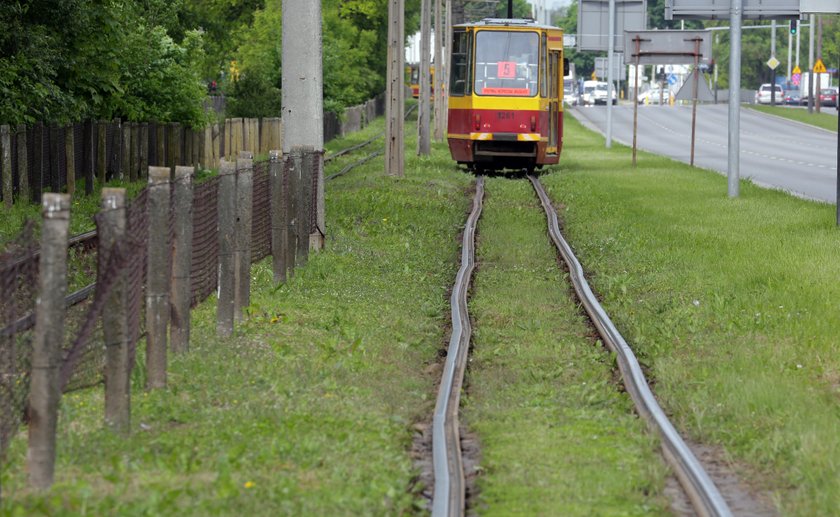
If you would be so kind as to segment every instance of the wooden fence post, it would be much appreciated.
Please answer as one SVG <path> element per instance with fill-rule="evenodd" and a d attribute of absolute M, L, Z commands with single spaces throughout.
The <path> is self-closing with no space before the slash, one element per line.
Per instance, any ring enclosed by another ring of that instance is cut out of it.
<path fill-rule="evenodd" d="M 171 178 L 174 177 L 174 168 L 181 162 L 181 147 L 183 140 L 183 129 L 179 123 L 173 123 L 169 125 L 170 132 L 168 142 L 168 156 L 167 165 L 170 169 Z"/>
<path fill-rule="evenodd" d="M 146 345 L 147 389 L 165 388 L 167 380 L 167 335 L 170 311 L 169 287 L 170 277 L 170 248 L 169 237 L 170 211 L 170 169 L 166 167 L 150 167 L 149 173 L 148 210 L 149 233 L 148 248 L 146 303 L 146 326 L 147 330 Z"/>
<path fill-rule="evenodd" d="M 105 348 L 105 425 L 118 432 L 127 432 L 130 428 L 130 379 L 131 367 L 129 350 L 128 307 L 126 277 L 126 268 L 119 267 L 108 295 L 107 308 L 102 314 L 102 320 Z M 101 256 L 99 267 L 105 268 L 114 253 L 125 253 L 119 249 L 125 239 L 126 229 L 126 198 L 125 189 L 117 188 L 103 188 L 102 193 L 102 211 L 103 223 L 98 228 L 99 247 L 98 252 Z"/>
<path fill-rule="evenodd" d="M 75 155 L 75 149 L 74 126 L 70 125 L 65 128 L 65 147 L 67 186 L 67 193 L 71 195 L 75 194 L 76 182 Z"/>
<path fill-rule="evenodd" d="M 184 127 L 182 132 L 183 136 L 184 145 L 183 146 L 184 152 L 179 161 L 174 165 L 179 166 L 188 165 L 192 165 L 193 146 L 192 129 L 188 127 Z"/>
<path fill-rule="evenodd" d="M 11 147 L 11 139 L 10 128 L 7 124 L 0 126 L 0 146 L 2 153 L 2 194 L 5 207 L 10 209 L 13 205 L 13 183 L 12 170 Z"/>
<path fill-rule="evenodd" d="M 271 231 L 271 246 L 274 283 L 281 283 L 286 281 L 286 251 L 288 244 L 288 227 L 286 206 L 288 197 L 284 177 L 284 168 L 281 162 L 281 150 L 270 150 L 270 209 Z"/>
<path fill-rule="evenodd" d="M 229 118 L 224 120 L 224 131 L 223 135 L 224 143 L 224 154 L 225 155 L 221 156 L 230 161 L 233 161 L 235 156 L 233 153 L 233 120 Z"/>
<path fill-rule="evenodd" d="M 196 129 L 191 131 L 193 144 L 193 151 L 190 163 L 186 164 L 195 168 L 199 167 L 201 163 L 202 159 L 202 140 L 201 135 L 203 134 L 203 130 L 200 131 Z"/>
<path fill-rule="evenodd" d="M 172 248 L 171 322 L 170 335 L 171 348 L 174 353 L 183 353 L 189 350 L 190 330 L 191 280 L 190 273 L 192 253 L 193 229 L 192 225 L 193 199 L 192 177 L 194 169 L 190 166 L 176 166 L 173 199 L 174 242 Z"/>
<path fill-rule="evenodd" d="M 167 126 L 163 123 L 156 123 L 156 161 L 155 165 L 163 167 L 167 165 L 166 158 L 167 144 L 166 140 L 167 132 Z"/>
<path fill-rule="evenodd" d="M 138 158 L 139 176 L 140 179 L 145 179 L 148 177 L 149 157 L 149 123 L 142 123 L 139 130 L 139 154 Z"/>
<path fill-rule="evenodd" d="M 213 163 L 212 168 L 219 168 L 221 164 L 223 136 L 221 130 L 225 126 L 217 124 L 213 124 L 212 133 L 212 144 L 211 142 Z"/>
<path fill-rule="evenodd" d="M 140 177 L 140 152 L 141 142 L 140 131 L 141 133 L 140 124 L 141 123 L 133 122 L 130 125 L 131 135 L 130 162 L 129 177 L 132 182 L 137 181 Z"/>
<path fill-rule="evenodd" d="M 43 224 L 41 238 L 39 266 L 39 301 L 36 305 L 36 319 L 33 343 L 29 407 L 29 444 L 27 460 L 30 487 L 41 490 L 49 488 L 53 484 L 54 474 L 56 434 L 58 405 L 60 396 L 59 375 L 64 330 L 67 265 L 67 250 L 70 208 L 70 195 L 45 192 L 42 197 Z"/>
<path fill-rule="evenodd" d="M 100 186 L 105 184 L 106 179 L 107 155 L 106 143 L 107 141 L 107 122 L 101 120 L 97 122 L 97 155 L 96 170 L 97 180 Z"/>
<path fill-rule="evenodd" d="M 27 133 L 25 125 L 21 124 L 17 126 L 17 164 L 19 183 L 19 197 L 26 202 L 31 202 L 31 194 L 29 181 L 28 166 Z"/>
<path fill-rule="evenodd" d="M 234 316 L 235 322 L 242 322 L 244 309 L 250 305 L 250 278 L 251 256 L 252 226 L 253 172 L 253 154 L 248 151 L 241 151 L 236 164 L 236 216 L 237 226 L 236 230 L 235 281 L 235 302 Z"/>
<path fill-rule="evenodd" d="M 132 141 L 131 123 L 126 121 L 120 124 L 121 150 L 120 179 L 128 181 L 131 180 L 131 151 Z"/>
<path fill-rule="evenodd" d="M 234 310 L 235 272 L 234 265 L 236 202 L 236 163 L 222 158 L 220 165 L 218 195 L 219 264 L 217 316 L 217 336 L 228 337 L 233 334 Z"/>

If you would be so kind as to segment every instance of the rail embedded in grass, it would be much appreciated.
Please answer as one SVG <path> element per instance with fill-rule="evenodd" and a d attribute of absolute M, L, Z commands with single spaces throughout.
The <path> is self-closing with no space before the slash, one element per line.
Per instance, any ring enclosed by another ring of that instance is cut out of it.
<path fill-rule="evenodd" d="M 639 412 L 662 439 L 664 456 L 672 467 L 696 510 L 701 516 L 731 516 L 731 510 L 695 456 L 679 435 L 662 410 L 652 393 L 635 355 L 603 309 L 589 286 L 580 263 L 560 232 L 557 215 L 547 195 L 536 177 L 528 176 L 546 212 L 549 234 L 570 270 L 570 278 L 577 294 L 605 343 L 615 353 L 625 386 Z"/>
<path fill-rule="evenodd" d="M 467 308 L 467 295 L 475 262 L 475 230 L 481 213 L 484 190 L 484 177 L 478 177 L 476 188 L 472 209 L 463 232 L 461 263 L 451 295 L 451 319 L 452 331 L 433 418 L 433 439 L 434 491 L 432 515 L 436 517 L 463 515 L 465 507 L 465 484 L 461 451 L 458 412 L 461 388 L 463 381 L 472 329 Z"/>

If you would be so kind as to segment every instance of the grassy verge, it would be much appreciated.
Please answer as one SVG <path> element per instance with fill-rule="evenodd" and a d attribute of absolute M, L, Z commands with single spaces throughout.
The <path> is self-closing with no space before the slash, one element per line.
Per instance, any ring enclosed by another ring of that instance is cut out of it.
<path fill-rule="evenodd" d="M 678 426 L 698 441 L 722 445 L 729 456 L 743 467 L 742 474 L 762 488 L 773 490 L 783 515 L 835 515 L 840 505 L 840 404 L 840 358 L 836 336 L 840 323 L 840 260 L 840 233 L 834 224 L 834 207 L 795 198 L 743 182 L 739 199 L 726 198 L 726 178 L 644 153 L 637 168 L 631 169 L 628 149 L 618 145 L 605 151 L 602 139 L 567 118 L 563 163 L 558 172 L 543 178 L 561 212 L 569 238 L 589 272 L 594 289 L 600 293 L 606 309 L 656 379 L 656 392 Z"/>
<path fill-rule="evenodd" d="M 424 371 L 444 342 L 447 291 L 456 272 L 457 236 L 469 201 L 463 193 L 471 178 L 454 172 L 445 147 L 436 146 L 433 158 L 420 160 L 407 153 L 406 179 L 386 178 L 381 158 L 327 185 L 328 244 L 282 288 L 272 287 L 269 266 L 264 262 L 253 267 L 252 301 L 248 317 L 233 339 L 219 340 L 214 335 L 215 302 L 207 301 L 193 313 L 193 350 L 171 361 L 169 390 L 150 393 L 134 388 L 132 433 L 124 438 L 101 429 L 102 399 L 99 389 L 66 396 L 61 405 L 57 483 L 51 492 L 43 496 L 24 489 L 25 438 L 18 436 L 10 451 L 10 463 L 2 474 L 3 498 L 0 513 L 16 515 L 279 515 L 411 514 L 418 511 L 418 499 L 410 492 L 416 473 L 408 454 L 412 422 L 432 412 L 434 378 Z M 134 380 L 142 380 L 142 368 L 137 367 Z"/>
<path fill-rule="evenodd" d="M 464 400 L 464 422 L 480 437 L 483 473 L 480 478 L 478 512 L 483 515 L 665 515 L 668 502 L 660 496 L 666 470 L 657 453 L 657 443 L 634 413 L 630 399 L 619 390 L 612 377 L 613 359 L 596 341 L 568 287 L 568 280 L 556 261 L 557 254 L 546 234 L 544 214 L 530 185 L 526 180 L 491 179 L 487 183 L 487 197 L 479 229 L 478 266 L 470 306 L 475 328 L 469 375 L 469 396 Z"/>
<path fill-rule="evenodd" d="M 825 113 L 810 113 L 805 109 L 800 109 L 787 107 L 758 105 L 746 105 L 751 109 L 819 127 L 825 129 L 836 132 L 838 129 L 838 122 L 836 115 Z M 836 110 L 832 107 L 830 108 L 821 108 L 824 110 Z"/>

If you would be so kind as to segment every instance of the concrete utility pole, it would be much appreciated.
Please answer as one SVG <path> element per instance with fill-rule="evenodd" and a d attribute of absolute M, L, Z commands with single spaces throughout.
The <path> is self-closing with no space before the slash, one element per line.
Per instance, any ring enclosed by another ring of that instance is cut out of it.
<path fill-rule="evenodd" d="M 316 232 L 309 239 L 315 249 L 323 248 L 323 240 L 326 233 L 325 226 L 323 160 L 324 139 L 323 134 L 323 87 L 321 0 L 282 0 L 282 12 L 290 15 L 282 18 L 282 98 L 284 133 L 283 152 L 288 154 L 295 146 L 310 146 L 314 149 L 317 161 L 315 168 L 317 172 L 316 213 Z M 228 160 L 235 160 L 237 156 L 231 156 Z"/>
<path fill-rule="evenodd" d="M 786 78 L 788 81 L 791 79 L 792 69 L 792 44 L 793 36 L 788 29 L 788 38 L 787 61 L 787 65 Z"/>
<path fill-rule="evenodd" d="M 444 18 L 442 11 L 442 0 L 433 0 L 434 4 L 434 28 L 435 44 L 434 63 L 435 67 L 434 102 L 434 137 L 435 141 L 443 141 L 443 136 L 442 127 L 440 123 L 444 116 L 443 111 L 442 91 L 443 87 L 441 70 L 442 71 L 441 65 L 443 56 Z"/>
<path fill-rule="evenodd" d="M 800 36 L 801 30 L 797 30 L 796 33 L 796 45 L 795 66 L 799 68 L 800 62 L 799 63 L 800 50 Z"/>
<path fill-rule="evenodd" d="M 431 46 L 431 0 L 421 0 L 421 45 L 419 65 L 419 100 L 417 155 L 430 155 L 430 98 L 431 90 L 430 86 Z"/>
<path fill-rule="evenodd" d="M 405 88 L 403 79 L 404 71 L 404 0 L 389 0 L 388 7 L 388 49 L 386 103 L 386 139 L 385 160 L 386 174 L 398 177 L 404 177 L 404 94 Z"/>
<path fill-rule="evenodd" d="M 728 154 L 728 196 L 734 198 L 739 196 L 740 134 L 740 82 L 741 60 L 741 29 L 743 0 L 731 0 L 730 7 L 730 24 L 731 30 L 729 80 L 729 104 L 728 109 L 729 113 Z"/>

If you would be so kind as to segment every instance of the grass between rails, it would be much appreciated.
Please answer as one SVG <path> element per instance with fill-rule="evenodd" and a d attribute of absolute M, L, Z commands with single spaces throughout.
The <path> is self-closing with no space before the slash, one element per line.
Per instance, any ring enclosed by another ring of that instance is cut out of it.
<path fill-rule="evenodd" d="M 570 291 L 567 275 L 556 262 L 557 253 L 547 236 L 545 216 L 529 182 L 525 180 L 490 179 L 479 229 L 478 264 L 470 305 L 475 331 L 462 421 L 480 437 L 483 473 L 479 479 L 479 498 L 476 510 L 483 515 L 666 515 L 667 501 L 661 496 L 666 469 L 658 454 L 657 442 L 633 411 L 631 400 L 619 390 L 612 377 L 613 359 L 595 338 Z"/>
<path fill-rule="evenodd" d="M 273 288 L 267 262 L 253 266 L 252 307 L 234 339 L 219 340 L 214 336 L 215 303 L 210 299 L 193 312 L 193 350 L 171 360 L 169 389 L 148 394 L 134 387 L 132 434 L 124 439 L 102 429 L 102 397 L 99 389 L 69 395 L 62 400 L 56 487 L 44 496 L 24 489 L 25 437 L 18 437 L 10 450 L 10 463 L 3 472 L 3 514 L 98 515 L 118 513 L 122 515 L 318 515 L 407 514 L 418 512 L 419 499 L 409 492 L 416 473 L 407 452 L 412 438 L 411 422 L 432 413 L 435 378 L 424 371 L 444 343 L 448 289 L 455 275 L 459 234 L 469 202 L 464 192 L 472 178 L 455 172 L 444 146 L 436 146 L 433 158 L 420 160 L 407 153 L 406 179 L 386 178 L 381 158 L 326 185 L 328 244 L 282 288 Z M 134 379 L 142 382 L 142 367 L 138 364 Z"/>
<path fill-rule="evenodd" d="M 838 128 L 838 119 L 836 115 L 825 113 L 808 113 L 807 109 L 803 109 L 787 107 L 759 105 L 746 105 L 751 109 L 811 125 L 832 131 L 837 132 Z M 823 107 L 822 110 L 835 110 L 835 107 Z"/>
<path fill-rule="evenodd" d="M 798 199 L 742 182 L 740 199 L 728 199 L 725 177 L 644 153 L 636 170 L 630 167 L 629 150 L 621 145 L 605 151 L 602 139 L 567 117 L 563 162 L 558 172 L 543 179 L 565 222 L 565 230 L 605 307 L 642 362 L 650 367 L 658 396 L 679 427 L 700 442 L 723 445 L 728 456 L 743 466 L 742 474 L 761 488 L 771 490 L 783 515 L 836 515 L 840 504 L 840 357 L 836 335 L 840 322 L 840 233 L 834 224 L 834 207 Z"/>

